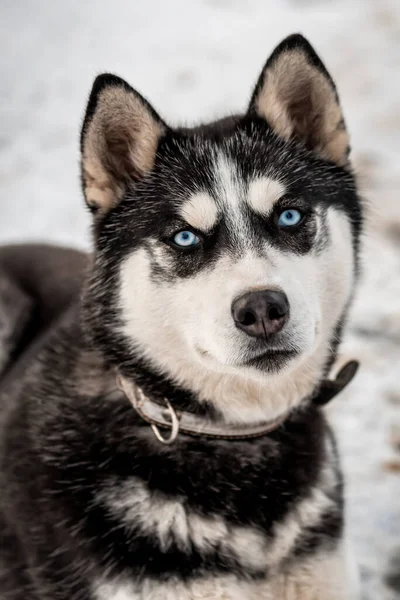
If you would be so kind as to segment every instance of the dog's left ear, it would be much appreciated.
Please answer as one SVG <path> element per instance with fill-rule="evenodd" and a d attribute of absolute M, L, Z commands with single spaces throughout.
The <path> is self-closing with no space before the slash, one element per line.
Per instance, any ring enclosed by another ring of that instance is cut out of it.
<path fill-rule="evenodd" d="M 298 140 L 321 157 L 342 166 L 348 165 L 349 139 L 335 86 L 331 77 L 312 47 L 303 36 L 296 34 L 290 36 L 281 42 L 267 61 L 256 86 L 250 103 L 249 112 L 265 119 L 278 135 L 287 140 L 293 139 Z"/>

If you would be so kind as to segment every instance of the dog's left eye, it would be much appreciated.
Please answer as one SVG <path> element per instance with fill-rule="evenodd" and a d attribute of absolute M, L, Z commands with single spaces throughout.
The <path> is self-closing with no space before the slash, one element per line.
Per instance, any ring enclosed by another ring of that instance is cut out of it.
<path fill-rule="evenodd" d="M 172 238 L 173 243 L 178 246 L 184 248 L 191 247 L 195 246 L 200 243 L 200 238 L 192 232 L 188 230 L 184 230 L 175 234 Z"/>
<path fill-rule="evenodd" d="M 303 217 L 303 214 L 299 210 L 295 209 L 287 209 L 280 214 L 278 221 L 279 226 L 285 228 L 294 226 L 299 224 Z"/>

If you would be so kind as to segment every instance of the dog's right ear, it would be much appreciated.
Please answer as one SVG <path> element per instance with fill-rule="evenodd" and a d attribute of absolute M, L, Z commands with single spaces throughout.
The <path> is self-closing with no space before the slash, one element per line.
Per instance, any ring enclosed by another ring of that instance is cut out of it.
<path fill-rule="evenodd" d="M 86 201 L 92 211 L 104 214 L 117 205 L 122 198 L 128 185 L 139 181 L 153 166 L 160 137 L 165 133 L 167 127 L 145 99 L 119 77 L 104 73 L 96 78 L 91 92 L 81 133 L 81 169 L 83 188 Z"/>

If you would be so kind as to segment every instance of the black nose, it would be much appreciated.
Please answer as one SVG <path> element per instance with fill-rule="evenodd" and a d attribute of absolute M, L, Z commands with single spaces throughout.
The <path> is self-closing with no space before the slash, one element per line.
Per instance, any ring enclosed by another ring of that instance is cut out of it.
<path fill-rule="evenodd" d="M 283 327 L 287 320 L 289 315 L 289 303 L 287 297 L 282 291 L 263 290 L 261 291 L 247 293 L 236 300 L 232 306 L 232 315 L 237 327 L 245 332 L 250 336 L 264 338 L 271 334 L 279 332 Z"/>

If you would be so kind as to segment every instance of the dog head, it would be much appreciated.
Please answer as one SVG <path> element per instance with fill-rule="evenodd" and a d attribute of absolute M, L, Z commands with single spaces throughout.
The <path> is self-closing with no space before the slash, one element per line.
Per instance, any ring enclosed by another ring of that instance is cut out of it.
<path fill-rule="evenodd" d="M 139 358 L 160 374 L 195 393 L 200 400 L 212 401 L 227 419 L 248 421 L 272 417 L 295 405 L 314 390 L 326 370 L 352 293 L 356 270 L 361 208 L 349 162 L 349 142 L 335 86 L 327 71 L 307 41 L 297 34 L 283 41 L 266 62 L 245 115 L 190 129 L 171 129 L 136 91 L 118 77 L 104 74 L 95 80 L 82 131 L 82 180 L 86 200 L 94 215 L 95 248 L 93 269 L 85 298 L 87 322 L 92 339 L 114 364 L 123 365 Z"/>

